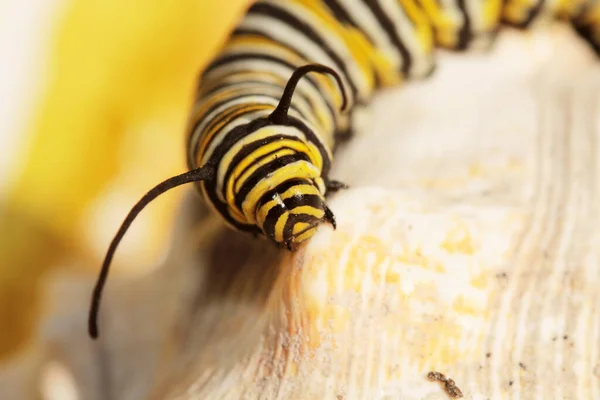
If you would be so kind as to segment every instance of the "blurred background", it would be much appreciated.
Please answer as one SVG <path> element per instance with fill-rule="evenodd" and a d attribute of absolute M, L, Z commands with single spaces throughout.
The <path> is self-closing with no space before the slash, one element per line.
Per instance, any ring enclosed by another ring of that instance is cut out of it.
<path fill-rule="evenodd" d="M 249 0 L 229 0 L 226 7 L 218 0 L 182 0 L 178 2 L 121 0 L 29 0 L 25 2 L 7 0 L 0 3 L 0 375 L 8 375 L 39 350 L 36 339 L 39 323 L 47 307 L 44 298 L 45 284 L 57 271 L 93 276 L 97 273 L 108 244 L 129 208 L 154 184 L 185 169 L 184 147 L 186 118 L 191 105 L 199 71 L 217 50 L 236 20 L 248 5 Z M 128 234 L 113 265 L 115 276 L 136 277 L 146 273 L 166 251 L 171 224 L 183 191 L 173 191 L 144 212 Z"/>

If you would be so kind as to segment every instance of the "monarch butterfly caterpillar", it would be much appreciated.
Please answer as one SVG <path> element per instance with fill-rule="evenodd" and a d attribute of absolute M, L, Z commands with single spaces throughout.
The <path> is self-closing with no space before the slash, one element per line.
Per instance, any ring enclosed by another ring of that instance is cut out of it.
<path fill-rule="evenodd" d="M 188 163 L 190 171 L 168 179 L 152 189 L 132 208 L 110 245 L 93 293 L 88 323 L 89 335 L 94 338 L 98 337 L 97 320 L 102 292 L 116 248 L 134 219 L 145 206 L 160 194 L 180 185 L 197 181 L 205 200 L 235 229 L 263 235 L 280 245 L 292 250 L 312 236 L 320 223 L 327 222 L 335 226 L 335 218 L 325 201 L 324 194 L 346 186 L 329 178 L 334 138 L 352 133 L 352 111 L 367 103 L 378 88 L 395 85 L 406 79 L 423 78 L 432 74 L 435 68 L 433 53 L 436 47 L 459 50 L 490 45 L 501 22 L 524 29 L 535 21 L 550 16 L 569 20 L 579 34 L 600 54 L 600 0 L 258 0 L 251 6 L 216 59 L 205 69 L 191 115 L 188 140 Z M 334 76 L 338 89 L 323 75 L 304 75 L 312 71 Z M 341 113 L 346 107 L 351 113 Z"/>

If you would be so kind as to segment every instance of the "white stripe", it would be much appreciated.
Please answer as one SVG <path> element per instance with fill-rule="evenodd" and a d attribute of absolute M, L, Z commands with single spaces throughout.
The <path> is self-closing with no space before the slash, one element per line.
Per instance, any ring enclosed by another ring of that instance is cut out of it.
<path fill-rule="evenodd" d="M 469 17 L 471 25 L 470 30 L 472 34 L 477 34 L 485 30 L 484 22 L 484 18 L 483 11 L 485 2 L 480 0 L 465 0 L 465 6 L 466 12 Z"/>
<path fill-rule="evenodd" d="M 216 133 L 203 155 L 202 160 L 203 164 L 207 162 L 213 154 L 214 150 L 221 144 L 226 135 L 221 132 L 229 132 L 236 127 L 240 125 L 247 124 L 257 119 L 264 118 L 271 114 L 271 110 L 261 110 L 251 113 L 245 114 L 240 117 L 235 119 L 226 125 Z M 294 110 L 290 109 L 289 115 L 302 121 L 304 121 L 299 114 Z M 265 104 L 264 100 L 261 104 Z"/>
<path fill-rule="evenodd" d="M 254 82 L 243 81 L 220 89 L 210 94 L 211 97 L 222 93 L 229 90 L 236 90 L 236 93 L 231 96 L 236 96 L 252 94 L 261 95 L 268 95 L 280 101 L 283 91 L 282 87 Z M 316 117 L 310 102 L 311 99 L 306 99 L 305 96 L 298 95 L 294 95 L 290 109 L 295 109 L 298 111 L 298 115 L 303 115 L 303 120 L 307 119 L 313 123 L 316 123 Z"/>
<path fill-rule="evenodd" d="M 420 77 L 425 75 L 430 72 L 433 64 L 433 56 L 431 52 L 425 52 L 422 48 L 417 39 L 416 31 L 411 21 L 405 13 L 400 4 L 397 0 L 380 0 L 380 4 L 382 9 L 393 22 L 397 35 L 400 39 L 410 54 L 412 61 L 411 67 L 407 74 L 411 77 Z"/>
<path fill-rule="evenodd" d="M 499 20 L 496 20 L 490 24 L 486 25 L 484 14 L 486 8 L 490 7 L 490 3 L 498 0 L 487 0 L 483 1 L 477 0 L 466 0 L 465 7 L 471 22 L 470 34 L 473 35 L 469 44 L 469 49 L 474 50 L 486 50 L 490 48 L 494 37 L 492 33 Z M 497 16 L 499 19 L 500 15 Z"/>
<path fill-rule="evenodd" d="M 283 2 L 280 0 L 268 0 L 272 5 L 285 10 L 297 18 L 310 27 L 343 62 L 349 74 L 359 93 L 358 98 L 365 99 L 370 96 L 372 89 L 366 80 L 350 50 L 337 32 L 328 30 L 326 25 L 319 20 L 318 16 L 308 10 L 302 5 L 290 2 Z M 338 22 L 339 26 L 343 28 Z"/>
<path fill-rule="evenodd" d="M 297 49 L 300 53 L 305 55 L 310 61 L 323 64 L 335 69 L 336 65 L 335 63 L 320 46 L 313 42 L 304 35 L 280 20 L 267 16 L 248 15 L 243 21 L 241 27 L 258 31 L 268 35 L 275 33 L 278 41 L 293 49 Z M 353 105 L 354 101 L 352 92 L 348 89 L 347 93 L 349 98 L 349 105 Z M 344 74 L 340 74 L 345 87 L 350 87 L 349 83 Z"/>
<path fill-rule="evenodd" d="M 361 31 L 366 32 L 374 42 L 373 44 L 387 56 L 388 56 L 396 68 L 400 69 L 404 61 L 400 52 L 393 44 L 388 36 L 382 28 L 380 23 L 369 8 L 361 1 L 354 1 L 352 2 L 339 2 L 340 6 L 344 8 L 356 23 Z"/>
<path fill-rule="evenodd" d="M 195 157 L 194 151 L 202 137 L 204 130 L 211 120 L 224 111 L 232 106 L 239 104 L 254 103 L 265 104 L 272 105 L 274 109 L 278 102 L 274 99 L 264 96 L 257 95 L 231 100 L 218 107 L 209 114 L 202 118 L 198 127 L 193 131 L 189 142 L 190 144 L 190 156 L 193 160 Z M 239 119 L 246 118 L 248 114 L 244 114 L 243 116 L 234 120 L 235 122 Z M 267 115 L 272 111 L 266 110 L 264 115 Z M 208 160 L 203 157 L 202 162 L 203 164 Z M 248 123 L 252 121 L 247 121 L 244 123 Z"/>
<path fill-rule="evenodd" d="M 293 70 L 284 65 L 266 60 L 241 60 L 228 63 L 214 70 L 212 70 L 202 79 L 212 82 L 223 78 L 223 76 L 234 76 L 236 73 L 245 71 L 254 72 L 269 72 L 281 77 L 285 82 L 289 79 L 293 72 Z M 315 108 L 324 111 L 321 113 L 323 128 L 330 133 L 334 128 L 334 120 L 339 125 L 345 117 L 341 116 L 339 112 L 331 112 L 330 109 L 336 110 L 336 100 L 331 95 L 331 91 L 326 88 L 319 90 L 308 79 L 302 79 L 298 84 L 296 91 L 301 93 L 315 104 Z M 193 108 L 197 109 L 198 105 Z"/>

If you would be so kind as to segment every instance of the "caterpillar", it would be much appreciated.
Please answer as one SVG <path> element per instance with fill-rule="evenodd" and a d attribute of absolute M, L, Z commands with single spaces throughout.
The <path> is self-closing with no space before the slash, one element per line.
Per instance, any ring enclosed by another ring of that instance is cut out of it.
<path fill-rule="evenodd" d="M 189 122 L 187 154 L 189 171 L 166 180 L 152 189 L 132 208 L 109 246 L 92 297 L 88 323 L 91 338 L 98 337 L 97 319 L 102 292 L 116 248 L 134 219 L 145 206 L 159 195 L 180 185 L 196 182 L 206 202 L 233 228 L 266 237 L 278 245 L 293 251 L 297 246 L 311 238 L 321 223 L 335 224 L 334 214 L 327 206 L 325 195 L 347 186 L 329 177 L 333 149 L 338 140 L 351 134 L 353 127 L 353 111 L 367 104 L 377 89 L 397 85 L 405 80 L 426 78 L 435 72 L 434 49 L 441 48 L 458 51 L 491 45 L 501 23 L 524 29 L 537 21 L 558 18 L 568 21 L 583 38 L 600 54 L 600 0 L 260 0 L 253 3 L 216 58 L 203 71 Z"/>

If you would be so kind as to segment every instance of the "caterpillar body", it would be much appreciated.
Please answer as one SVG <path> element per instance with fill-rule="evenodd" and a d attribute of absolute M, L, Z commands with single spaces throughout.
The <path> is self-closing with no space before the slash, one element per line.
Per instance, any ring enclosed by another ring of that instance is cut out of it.
<path fill-rule="evenodd" d="M 250 7 L 219 54 L 203 72 L 189 123 L 187 155 L 190 171 L 168 179 L 151 190 L 132 208 L 109 247 L 93 295 L 89 318 L 89 333 L 94 338 L 98 336 L 97 317 L 102 291 L 116 247 L 139 212 L 152 200 L 169 189 L 186 183 L 197 182 L 205 200 L 234 228 L 264 236 L 281 246 L 293 250 L 312 236 L 321 222 L 335 225 L 334 213 L 326 206 L 325 194 L 345 186 L 329 176 L 336 137 L 352 132 L 352 112 L 358 106 L 367 104 L 377 89 L 400 84 L 404 80 L 425 78 L 435 71 L 435 47 L 457 50 L 488 46 L 493 40 L 500 25 L 505 24 L 524 29 L 538 21 L 553 18 L 565 19 L 600 55 L 600 0 L 258 0 Z"/>

